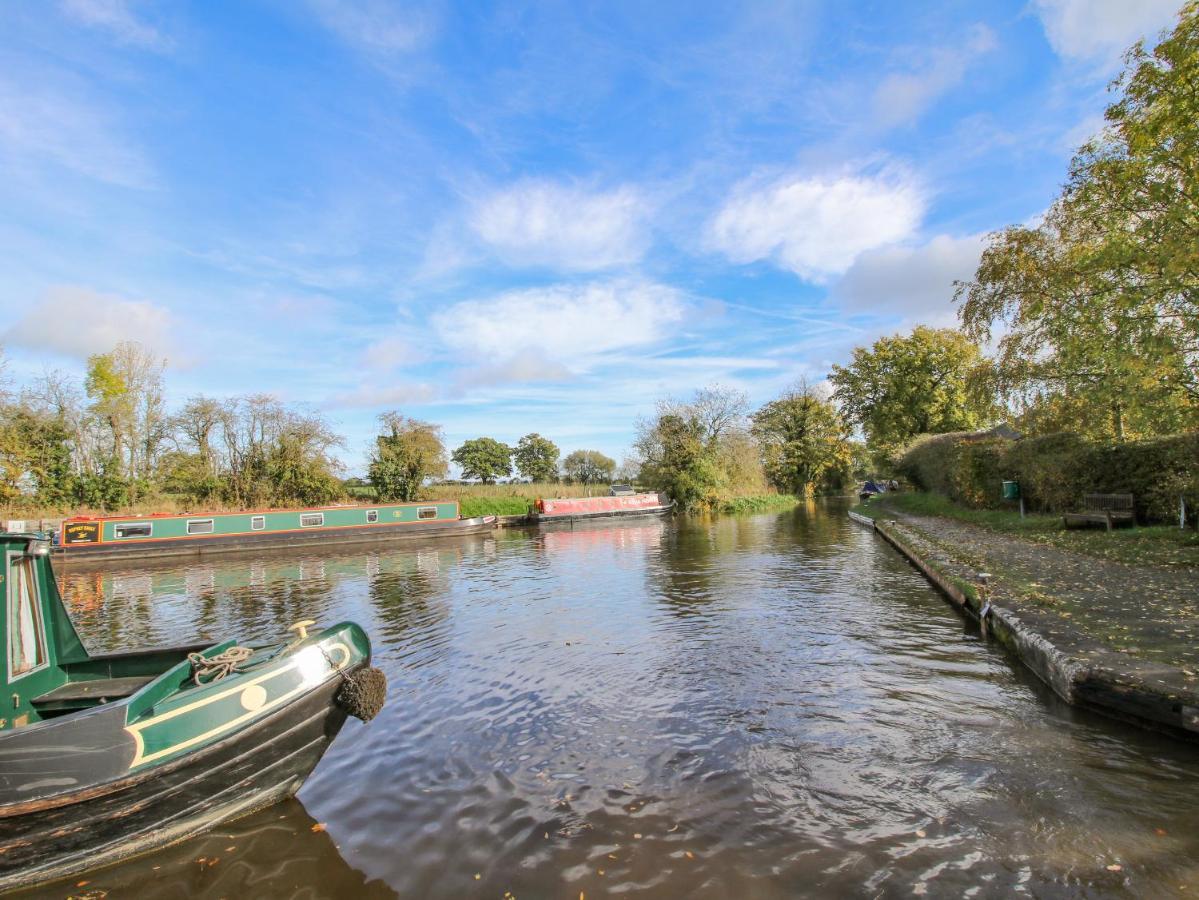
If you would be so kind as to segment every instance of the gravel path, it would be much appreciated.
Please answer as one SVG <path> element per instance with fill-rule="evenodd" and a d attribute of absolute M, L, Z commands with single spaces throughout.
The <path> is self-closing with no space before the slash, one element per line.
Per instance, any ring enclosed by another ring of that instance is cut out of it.
<path fill-rule="evenodd" d="M 920 532 L 951 555 L 1001 579 L 1005 587 L 1027 601 L 1070 622 L 1072 626 L 1114 650 L 1141 659 L 1194 671 L 1199 669 L 1199 583 L 1193 571 L 1135 566 L 1099 559 L 949 519 L 896 514 L 897 519 Z"/>

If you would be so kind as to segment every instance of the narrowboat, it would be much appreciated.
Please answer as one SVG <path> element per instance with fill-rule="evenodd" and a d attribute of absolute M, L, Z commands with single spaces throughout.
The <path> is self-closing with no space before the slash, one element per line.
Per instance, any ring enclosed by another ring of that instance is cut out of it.
<path fill-rule="evenodd" d="M 495 528 L 495 516 L 460 518 L 458 504 L 452 500 L 421 503 L 400 503 L 365 506 L 333 506 L 286 510 L 279 509 L 216 513 L 156 514 L 141 516 L 75 517 L 64 520 L 57 535 L 55 551 L 65 558 L 119 554 L 124 556 L 193 554 L 238 549 L 267 549 L 300 545 L 478 533 Z"/>
<path fill-rule="evenodd" d="M 659 493 L 633 493 L 624 495 L 574 498 L 537 499 L 529 514 L 537 523 L 564 522 L 599 518 L 662 515 L 670 512 L 674 503 Z"/>
<path fill-rule="evenodd" d="M 42 535 L 0 533 L 0 577 L 4 704 L 0 720 L 0 891 L 60 878 L 179 841 L 222 822 L 294 795 L 337 735 L 349 713 L 368 721 L 382 706 L 387 681 L 370 664 L 370 642 L 361 628 L 349 621 L 309 633 L 312 621 L 296 622 L 292 639 L 268 645 L 241 646 L 234 640 L 111 654 L 91 654 L 85 649 L 64 608 L 49 559 L 50 541 Z"/>

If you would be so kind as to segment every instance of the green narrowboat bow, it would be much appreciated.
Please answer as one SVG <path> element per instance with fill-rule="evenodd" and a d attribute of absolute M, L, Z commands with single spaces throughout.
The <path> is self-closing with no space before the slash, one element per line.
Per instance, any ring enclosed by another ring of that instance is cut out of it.
<path fill-rule="evenodd" d="M 309 621 L 295 624 L 292 641 L 242 648 L 234 641 L 94 656 L 85 650 L 62 604 L 49 558 L 49 541 L 40 535 L 0 533 L 4 692 L 0 723 L 0 891 L 63 877 L 172 843 L 296 793 L 351 713 L 367 721 L 381 708 L 386 686 L 383 674 L 370 666 L 370 642 L 360 626 L 347 622 L 308 634 Z"/>
<path fill-rule="evenodd" d="M 220 513 L 160 514 L 141 516 L 76 517 L 64 520 L 56 537 L 56 552 L 67 558 L 119 554 L 123 556 L 192 554 L 243 549 L 262 549 L 334 542 L 369 541 L 477 533 L 495 528 L 495 516 L 460 518 L 458 504 L 452 500 L 421 503 L 401 503 L 364 506 L 334 506 L 284 510 L 258 510 Z"/>

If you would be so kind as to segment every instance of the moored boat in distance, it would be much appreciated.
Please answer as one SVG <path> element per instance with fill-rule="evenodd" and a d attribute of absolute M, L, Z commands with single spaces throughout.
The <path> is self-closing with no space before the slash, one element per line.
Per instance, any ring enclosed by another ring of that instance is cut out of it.
<path fill-rule="evenodd" d="M 492 530 L 496 522 L 494 515 L 461 519 L 456 501 L 432 501 L 423 503 L 394 503 L 363 506 L 328 506 L 297 509 L 277 509 L 225 512 L 92 517 L 82 516 L 64 519 L 56 536 L 55 552 L 67 558 L 116 555 L 120 556 L 197 554 L 247 549 L 257 550 L 308 544 L 389 540 L 402 538 L 468 534 Z"/>
<path fill-rule="evenodd" d="M 348 621 L 310 633 L 311 621 L 297 622 L 292 640 L 241 647 L 235 640 L 108 654 L 88 653 L 66 613 L 49 559 L 49 541 L 39 535 L 0 533 L 2 656 L 0 683 L 6 703 L 0 734 L 0 892 L 63 877 L 176 842 L 296 793 L 351 714 L 369 721 L 383 704 L 387 679 L 370 665 L 371 644 L 360 626 Z"/>
<path fill-rule="evenodd" d="M 564 522 L 595 518 L 664 515 L 673 508 L 673 502 L 661 494 L 652 493 L 632 493 L 598 497 L 537 499 L 531 512 L 531 516 L 537 523 Z"/>

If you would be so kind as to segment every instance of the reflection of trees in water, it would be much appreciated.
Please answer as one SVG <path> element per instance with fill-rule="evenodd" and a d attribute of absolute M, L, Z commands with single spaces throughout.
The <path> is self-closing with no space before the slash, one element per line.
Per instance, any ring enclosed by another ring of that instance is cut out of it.
<path fill-rule="evenodd" d="M 380 641 L 391 645 L 413 632 L 425 632 L 423 642 L 431 640 L 439 644 L 446 633 L 451 609 L 445 599 L 446 571 L 458 562 L 458 554 L 447 552 L 443 554 L 430 550 L 411 555 L 395 556 L 380 560 L 379 573 L 369 582 L 369 599 L 380 621 Z"/>
<path fill-rule="evenodd" d="M 746 590 L 753 590 L 753 582 L 762 578 L 787 578 L 795 554 L 802 554 L 810 559 L 833 558 L 848 552 L 844 538 L 847 524 L 840 501 L 807 500 L 788 510 L 777 513 L 738 515 L 690 515 L 677 517 L 661 547 L 647 585 L 648 592 L 673 614 L 687 616 L 696 614 L 716 600 L 730 601 Z"/>

